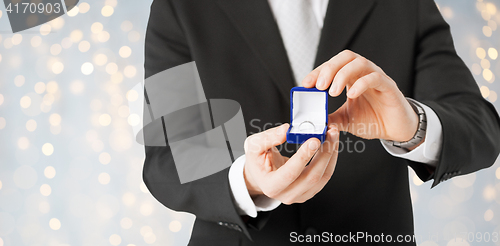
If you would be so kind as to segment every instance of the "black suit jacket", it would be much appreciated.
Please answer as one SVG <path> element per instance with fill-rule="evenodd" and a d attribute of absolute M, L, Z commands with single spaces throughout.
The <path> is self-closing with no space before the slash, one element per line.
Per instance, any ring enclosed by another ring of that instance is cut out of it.
<path fill-rule="evenodd" d="M 335 173 L 324 189 L 313 198 L 303 204 L 283 205 L 271 212 L 260 213 L 256 219 L 238 215 L 229 186 L 227 169 L 202 179 L 181 185 L 168 147 L 147 147 L 143 176 L 147 186 L 155 198 L 170 209 L 193 213 L 197 216 L 189 245 L 290 245 L 290 233 L 306 234 L 319 234 L 325 231 L 340 235 L 363 232 L 373 235 L 412 235 L 414 230 L 407 166 L 411 166 L 423 181 L 433 180 L 433 186 L 456 175 L 466 174 L 492 165 L 499 152 L 500 121 L 494 107 L 483 99 L 471 74 L 455 51 L 448 24 L 443 19 L 432 0 L 330 0 L 323 27 L 315 65 L 321 64 L 344 49 L 350 49 L 369 59 L 382 68 L 396 83 L 405 96 L 413 98 L 429 106 L 436 112 L 443 126 L 443 143 L 440 160 L 432 174 L 422 164 L 394 157 L 384 150 L 379 140 L 362 140 L 348 134 L 340 134 L 344 149 L 339 156 Z M 196 62 L 207 98 L 224 98 L 236 100 L 242 105 L 248 135 L 289 121 L 289 91 L 295 84 L 283 43 L 267 0 L 154 0 L 146 35 L 145 60 L 146 78 L 171 67 L 192 61 Z M 343 95 L 329 99 L 329 109 L 333 113 L 347 98 Z M 355 152 L 352 142 L 348 150 L 348 141 L 363 141 L 365 147 L 362 153 Z M 297 146 L 288 146 L 281 151 L 285 155 L 292 155 Z"/>

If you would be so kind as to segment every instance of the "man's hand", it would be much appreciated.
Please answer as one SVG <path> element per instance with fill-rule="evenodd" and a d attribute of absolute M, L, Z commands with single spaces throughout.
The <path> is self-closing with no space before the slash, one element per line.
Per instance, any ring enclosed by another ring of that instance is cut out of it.
<path fill-rule="evenodd" d="M 323 91 L 330 87 L 329 94 L 334 97 L 340 95 L 345 87 L 347 91 L 347 100 L 344 105 L 329 116 L 329 124 L 333 124 L 343 131 L 347 131 L 359 137 L 367 139 L 383 139 L 403 142 L 410 140 L 416 132 L 419 121 L 418 117 L 393 80 L 385 74 L 383 70 L 367 59 L 351 51 L 345 50 L 313 70 L 302 82 L 303 86 L 308 88 L 315 87 Z"/>
<path fill-rule="evenodd" d="M 334 172 L 338 154 L 338 138 L 339 134 L 338 129 L 334 126 L 330 126 L 327 132 L 327 136 L 325 142 L 321 145 L 319 140 L 315 138 L 308 139 L 291 158 L 283 157 L 275 146 L 282 144 L 286 139 L 286 134 L 289 124 L 285 124 L 253 135 L 247 138 L 245 142 L 245 148 L 246 162 L 244 168 L 244 175 L 248 191 L 253 198 L 260 195 L 264 195 L 278 200 L 285 204 L 302 203 L 310 199 L 324 187 Z"/>

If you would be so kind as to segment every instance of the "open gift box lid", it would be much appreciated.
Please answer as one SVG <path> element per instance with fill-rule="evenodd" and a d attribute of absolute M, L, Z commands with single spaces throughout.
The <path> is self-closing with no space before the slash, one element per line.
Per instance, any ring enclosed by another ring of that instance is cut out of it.
<path fill-rule="evenodd" d="M 315 88 L 295 87 L 291 89 L 290 96 L 290 102 L 291 106 L 290 111 L 290 126 L 287 132 L 287 143 L 301 144 L 310 138 L 314 137 L 319 139 L 323 143 L 325 139 L 326 135 L 328 119 L 328 95 L 327 91 L 323 91 Z"/>

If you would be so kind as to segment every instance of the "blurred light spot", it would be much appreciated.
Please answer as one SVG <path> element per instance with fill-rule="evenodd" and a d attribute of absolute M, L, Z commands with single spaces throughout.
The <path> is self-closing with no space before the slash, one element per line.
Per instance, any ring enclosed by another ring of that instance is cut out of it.
<path fill-rule="evenodd" d="M 17 143 L 19 148 L 23 150 L 27 149 L 30 145 L 30 143 L 28 139 L 29 138 L 24 137 L 20 137 L 22 138 L 19 138 Z"/>
<path fill-rule="evenodd" d="M 495 175 L 497 179 L 500 179 L 500 167 L 496 169 Z"/>
<path fill-rule="evenodd" d="M 73 94 L 77 95 L 82 93 L 84 90 L 85 86 L 83 82 L 79 80 L 77 80 L 72 82 L 71 82 L 70 86 L 70 90 Z"/>
<path fill-rule="evenodd" d="M 469 187 L 473 185 L 476 179 L 476 174 L 474 173 L 469 174 L 455 177 L 452 180 L 453 184 L 461 188 L 465 188 Z"/>
<path fill-rule="evenodd" d="M 56 93 L 58 89 L 58 85 L 57 82 L 53 81 L 51 81 L 47 83 L 46 89 L 48 93 L 52 94 Z"/>
<path fill-rule="evenodd" d="M 481 93 L 484 98 L 487 98 L 488 97 L 490 92 L 488 88 L 489 87 L 483 86 L 481 86 L 480 89 Z"/>
<path fill-rule="evenodd" d="M 58 55 L 62 50 L 62 46 L 58 44 L 53 44 L 50 48 L 50 53 L 55 56 L 56 55 Z"/>
<path fill-rule="evenodd" d="M 488 53 L 489 57 L 493 60 L 496 60 L 498 56 L 498 51 L 494 48 L 490 48 L 488 49 Z"/>
<path fill-rule="evenodd" d="M 131 219 L 127 217 L 123 218 L 120 222 L 121 227 L 124 229 L 130 229 L 132 227 L 133 223 Z"/>
<path fill-rule="evenodd" d="M 148 216 L 152 214 L 153 212 L 153 206 L 151 204 L 147 203 L 143 203 L 143 205 L 142 203 L 139 210 L 140 212 L 143 216 Z"/>
<path fill-rule="evenodd" d="M 46 178 L 51 179 L 55 177 L 56 173 L 56 172 L 55 168 L 51 166 L 47 166 L 44 170 L 44 174 Z"/>
<path fill-rule="evenodd" d="M 26 124 L 26 129 L 31 132 L 35 131 L 37 127 L 37 124 L 35 120 L 31 119 L 27 121 Z"/>
<path fill-rule="evenodd" d="M 71 39 L 72 38 L 67 37 L 65 38 L 63 38 L 61 42 L 61 46 L 65 49 L 69 49 L 72 45 L 73 43 Z"/>
<path fill-rule="evenodd" d="M 497 11 L 496 6 L 492 3 L 487 3 L 486 5 L 486 9 L 489 14 L 491 15 L 495 15 Z"/>
<path fill-rule="evenodd" d="M 132 126 L 136 126 L 140 123 L 141 119 L 141 117 L 136 114 L 130 114 L 130 115 L 127 120 L 128 123 Z M 418 181 L 415 181 L 415 176 L 414 178 L 414 183 L 417 185 L 421 185 L 416 183 Z M 418 177 L 417 178 L 418 180 Z"/>
<path fill-rule="evenodd" d="M 493 78 L 493 74 L 491 70 L 487 69 L 484 69 L 483 72 L 483 77 L 486 81 L 490 82 Z"/>
<path fill-rule="evenodd" d="M 51 125 L 50 128 L 50 132 L 55 135 L 59 134 L 61 132 L 62 128 L 60 125 L 54 126 Z"/>
<path fill-rule="evenodd" d="M 70 34 L 70 38 L 73 43 L 79 42 L 83 37 L 83 34 L 81 30 L 77 29 L 75 30 L 73 30 Z"/>
<path fill-rule="evenodd" d="M 0 129 L 4 129 L 6 125 L 6 121 L 5 118 L 1 117 L 0 118 Z"/>
<path fill-rule="evenodd" d="M 106 64 L 106 72 L 111 75 L 116 73 L 118 71 L 118 67 L 116 63 L 111 63 L 113 62 Z"/>
<path fill-rule="evenodd" d="M 124 105 L 123 105 L 119 107 L 118 111 L 118 115 L 121 117 L 128 117 L 130 113 L 129 108 L 128 106 Z"/>
<path fill-rule="evenodd" d="M 26 165 L 24 165 L 18 168 L 17 168 L 13 175 L 13 179 L 16 186 L 22 189 L 28 189 L 32 187 L 36 184 L 37 180 L 37 174 L 35 170 L 31 167 Z"/>
<path fill-rule="evenodd" d="M 49 196 L 51 193 L 51 188 L 48 184 L 44 184 L 42 185 L 41 185 L 40 189 L 40 193 L 44 196 Z"/>
<path fill-rule="evenodd" d="M 2 60 L 2 55 L 0 53 L 0 63 Z"/>
<path fill-rule="evenodd" d="M 64 69 L 64 65 L 60 62 L 55 62 L 52 66 L 52 72 L 55 74 L 60 74 Z"/>
<path fill-rule="evenodd" d="M 95 34 L 96 34 L 100 33 L 103 29 L 103 25 L 99 22 L 94 22 L 91 26 L 91 32 Z"/>
<path fill-rule="evenodd" d="M 488 69 L 490 68 L 490 64 L 489 60 L 485 59 L 484 59 L 482 60 L 481 61 L 481 67 L 484 69 Z"/>
<path fill-rule="evenodd" d="M 116 84 L 121 83 L 123 81 L 123 77 L 122 73 L 118 72 L 114 74 L 111 77 L 111 81 Z"/>
<path fill-rule="evenodd" d="M 41 45 L 42 41 L 41 37 L 39 36 L 35 36 L 31 38 L 31 43 L 32 47 L 37 47 Z"/>
<path fill-rule="evenodd" d="M 132 32 L 129 32 L 128 36 L 128 40 L 131 42 L 136 42 L 140 40 L 141 36 L 139 32 L 135 31 L 130 31 Z"/>
<path fill-rule="evenodd" d="M 104 17 L 108 17 L 111 16 L 114 12 L 114 8 L 111 6 L 105 6 L 101 9 L 101 13 Z"/>
<path fill-rule="evenodd" d="M 488 209 L 484 214 L 484 220 L 486 221 L 490 221 L 492 220 L 494 216 L 494 212 L 490 209 Z"/>
<path fill-rule="evenodd" d="M 44 36 L 49 34 L 50 33 L 52 28 L 51 26 L 47 24 L 44 24 L 40 26 L 40 34 Z"/>
<path fill-rule="evenodd" d="M 54 150 L 54 148 L 52 144 L 50 143 L 45 143 L 42 147 L 42 152 L 47 156 L 49 156 L 53 154 Z"/>
<path fill-rule="evenodd" d="M 494 200 L 496 196 L 496 192 L 494 187 L 491 185 L 489 185 L 485 187 L 483 191 L 483 196 L 486 201 L 490 201 Z"/>
<path fill-rule="evenodd" d="M 476 53 L 477 57 L 481 59 L 485 59 L 486 55 L 486 51 L 482 48 L 480 47 L 476 49 Z"/>
<path fill-rule="evenodd" d="M 54 113 L 50 115 L 49 120 L 50 124 L 56 126 L 56 125 L 60 125 L 60 124 L 62 120 L 60 115 L 56 113 Z"/>
<path fill-rule="evenodd" d="M 38 208 L 41 213 L 46 214 L 49 212 L 50 212 L 50 204 L 47 202 L 46 201 L 42 201 L 41 203 L 40 201 Z"/>
<path fill-rule="evenodd" d="M 484 26 L 483 29 L 483 34 L 487 37 L 491 37 L 492 33 L 492 29 L 488 26 Z"/>
<path fill-rule="evenodd" d="M 92 73 L 94 69 L 94 66 L 89 62 L 85 62 L 81 67 L 81 71 L 84 75 L 88 75 Z"/>
<path fill-rule="evenodd" d="M 153 231 L 153 229 L 149 226 L 143 226 L 142 228 L 141 226 L 140 233 L 143 237 L 144 236 L 149 233 L 152 233 Z"/>
<path fill-rule="evenodd" d="M 86 52 L 90 49 L 90 45 L 91 46 L 89 42 L 84 40 L 85 41 L 81 41 L 78 46 L 79 51 L 82 52 Z"/>
<path fill-rule="evenodd" d="M 51 220 L 50 218 L 49 225 L 52 230 L 59 230 L 61 227 L 61 222 L 56 218 L 52 218 Z"/>
<path fill-rule="evenodd" d="M 173 232 L 177 232 L 181 230 L 182 226 L 182 225 L 179 221 L 175 220 L 173 221 L 169 224 L 169 229 Z"/>
<path fill-rule="evenodd" d="M 132 30 L 133 26 L 133 25 L 130 21 L 126 20 L 127 21 L 123 21 L 120 26 L 121 30 L 125 32 L 127 32 L 131 30 Z"/>
<path fill-rule="evenodd" d="M 122 46 L 119 50 L 119 54 L 122 58 L 126 58 L 130 56 L 131 55 L 131 51 L 130 47 L 126 46 Z"/>
<path fill-rule="evenodd" d="M 64 19 L 61 17 L 57 17 L 59 18 L 54 19 L 47 23 L 52 27 L 52 28 L 56 30 L 61 29 L 64 25 Z"/>
<path fill-rule="evenodd" d="M 14 84 L 18 87 L 22 87 L 20 86 L 24 85 L 25 81 L 25 77 L 23 75 L 19 75 L 17 76 L 16 76 L 14 80 Z"/>
<path fill-rule="evenodd" d="M 120 244 L 122 240 L 120 236 L 116 234 L 114 234 L 110 236 L 109 239 L 110 244 L 116 246 Z"/>
<path fill-rule="evenodd" d="M 118 129 L 110 133 L 109 138 L 109 144 L 114 151 L 120 152 L 128 150 L 132 145 L 132 140 L 131 133 L 130 131 L 123 129 Z"/>
<path fill-rule="evenodd" d="M 46 88 L 45 83 L 41 82 L 37 82 L 34 87 L 34 89 L 37 94 L 41 94 L 44 93 Z"/>
<path fill-rule="evenodd" d="M 137 91 L 132 89 L 133 90 L 129 90 L 126 95 L 128 101 L 133 102 L 137 100 L 138 99 L 138 95 Z"/>
<path fill-rule="evenodd" d="M 419 186 L 423 184 L 423 181 L 421 180 L 420 179 L 417 175 L 414 175 L 413 178 L 413 183 L 417 186 Z"/>
<path fill-rule="evenodd" d="M 115 0 L 105 0 L 105 5 L 111 6 L 112 7 L 116 7 L 117 3 L 117 1 Z"/>
<path fill-rule="evenodd" d="M 0 246 L 4 246 L 4 242 L 2 238 L 0 236 Z M 1 10 L 0 12 L 0 18 L 1 16 Z"/>
<path fill-rule="evenodd" d="M 491 16 L 488 12 L 489 11 L 483 10 L 482 9 L 481 14 L 482 18 L 486 21 L 490 20 Z"/>
<path fill-rule="evenodd" d="M 494 91 L 490 91 L 490 93 L 488 97 L 488 98 L 490 101 L 490 102 L 494 103 L 497 99 L 497 93 Z"/>
<path fill-rule="evenodd" d="M 90 7 L 91 6 L 87 3 L 85 2 L 83 2 L 78 5 L 79 9 L 80 14 L 81 13 L 85 13 L 89 11 Z"/>
<path fill-rule="evenodd" d="M 136 199 L 133 193 L 129 192 L 125 193 L 122 197 L 122 202 L 127 206 L 131 206 L 135 203 Z"/>
<path fill-rule="evenodd" d="M 2 188 L 2 183 L 0 179 L 0 191 Z"/>
<path fill-rule="evenodd" d="M 12 37 L 12 44 L 14 45 L 18 45 L 22 42 L 22 38 L 23 39 L 21 34 L 14 34 Z"/>
<path fill-rule="evenodd" d="M 67 15 L 71 17 L 72 17 L 76 16 L 79 12 L 79 8 L 78 6 L 74 6 L 71 10 L 67 12 Z"/>
<path fill-rule="evenodd" d="M 124 75 L 129 78 L 133 78 L 136 74 L 136 72 L 137 72 L 135 67 L 131 65 L 127 66 L 126 66 L 124 70 Z"/>
<path fill-rule="evenodd" d="M 148 244 L 152 244 L 156 242 L 156 238 L 155 234 L 151 232 L 152 233 L 146 233 L 148 234 L 144 235 L 144 241 Z"/>
<path fill-rule="evenodd" d="M 4 101 L 4 97 L 1 93 L 0 95 L 0 105 L 2 105 Z"/>
<path fill-rule="evenodd" d="M 48 104 L 46 105 L 50 105 L 54 102 L 55 98 L 52 94 L 46 94 L 43 98 L 43 103 Z"/>
<path fill-rule="evenodd" d="M 31 98 L 28 96 L 23 96 L 20 101 L 20 104 L 22 108 L 26 108 L 30 107 L 31 103 Z"/>
<path fill-rule="evenodd" d="M 100 100 L 98 99 L 93 99 L 90 104 L 90 108 L 94 111 L 98 111 L 102 108 L 102 104 Z"/>
<path fill-rule="evenodd" d="M 99 183 L 105 185 L 109 183 L 110 181 L 110 175 L 107 173 L 101 173 L 100 175 L 99 173 L 98 179 Z"/>
<path fill-rule="evenodd" d="M 147 187 L 144 182 L 141 182 L 140 187 L 139 187 L 142 192 L 145 193 L 149 193 L 149 191 Z"/>
<path fill-rule="evenodd" d="M 4 41 L 4 47 L 7 49 L 9 49 L 13 47 L 12 39 L 10 38 L 6 38 Z"/>
<path fill-rule="evenodd" d="M 476 63 L 474 63 L 471 68 L 472 73 L 476 75 L 480 75 L 482 71 L 482 69 L 480 65 Z"/>
<path fill-rule="evenodd" d="M 98 34 L 97 33 L 97 38 L 99 42 L 103 43 L 108 41 L 110 37 L 110 35 L 107 31 L 103 31 Z"/>
<path fill-rule="evenodd" d="M 99 160 L 101 164 L 106 165 L 110 163 L 111 159 L 111 157 L 109 153 L 105 152 L 104 152 L 99 155 Z"/>
<path fill-rule="evenodd" d="M 96 65 L 101 66 L 105 64 L 106 64 L 106 63 L 108 59 L 106 55 L 102 54 L 98 54 L 96 55 L 95 55 L 93 60 Z"/>
<path fill-rule="evenodd" d="M 488 23 L 488 25 L 494 32 L 497 28 L 497 23 L 493 20 L 489 20 Z"/>
<path fill-rule="evenodd" d="M 101 114 L 99 117 L 99 122 L 101 126 L 108 126 L 111 122 L 111 116 L 108 114 Z"/>
<path fill-rule="evenodd" d="M 446 19 L 450 19 L 453 18 L 453 12 L 451 8 L 449 7 L 443 7 L 440 9 L 442 14 Z"/>

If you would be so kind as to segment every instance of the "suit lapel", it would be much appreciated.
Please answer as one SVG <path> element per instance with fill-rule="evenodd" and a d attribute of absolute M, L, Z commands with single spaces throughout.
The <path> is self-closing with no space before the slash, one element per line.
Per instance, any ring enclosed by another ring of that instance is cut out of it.
<path fill-rule="evenodd" d="M 225 12 L 249 45 L 253 51 L 262 63 L 279 89 L 280 92 L 285 99 L 289 98 L 290 89 L 294 86 L 294 82 L 291 68 L 278 27 L 275 21 L 267 0 L 218 0 L 218 4 Z"/>
<path fill-rule="evenodd" d="M 348 46 L 355 34 L 374 6 L 375 0 L 329 0 L 329 2 L 320 39 L 314 67 L 318 66 L 348 47 Z M 337 97 L 329 97 L 329 111 L 333 112 L 338 108 L 343 105 L 347 98 L 346 97 L 345 92 Z"/>

